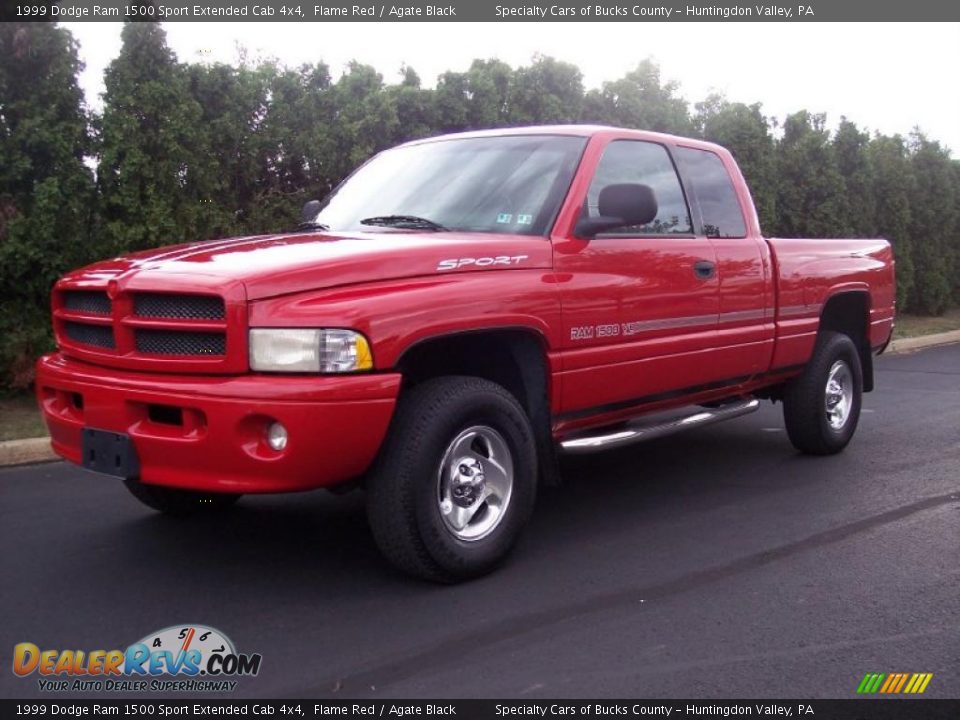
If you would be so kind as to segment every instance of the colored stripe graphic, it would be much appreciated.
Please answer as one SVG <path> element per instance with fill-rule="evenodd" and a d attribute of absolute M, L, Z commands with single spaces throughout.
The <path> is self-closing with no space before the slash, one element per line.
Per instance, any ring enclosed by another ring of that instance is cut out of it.
<path fill-rule="evenodd" d="M 862 680 L 857 692 L 861 694 L 871 694 L 877 692 L 885 676 L 884 674 L 874 673 L 867 673 Z"/>
<path fill-rule="evenodd" d="M 893 692 L 897 693 L 901 692 L 902 689 L 906 682 L 908 678 L 907 673 L 901 673 L 900 680 L 897 685 Z"/>
<path fill-rule="evenodd" d="M 904 691 L 905 693 L 918 694 L 923 693 L 932 678 L 932 673 L 920 673 L 913 676 Z"/>
<path fill-rule="evenodd" d="M 857 694 L 872 694 L 876 693 L 885 694 L 920 694 L 924 693 L 932 678 L 934 673 L 866 673 L 857 688 Z"/>

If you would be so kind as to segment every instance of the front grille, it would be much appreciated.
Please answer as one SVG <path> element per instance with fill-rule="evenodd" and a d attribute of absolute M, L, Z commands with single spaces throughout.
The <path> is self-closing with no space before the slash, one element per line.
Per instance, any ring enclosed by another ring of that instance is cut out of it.
<path fill-rule="evenodd" d="M 158 293 L 137 293 L 134 297 L 134 314 L 140 317 L 209 320 L 221 320 L 225 318 L 224 302 L 221 297 L 201 295 L 189 295 Z"/>
<path fill-rule="evenodd" d="M 135 344 L 137 352 L 150 354 L 169 355 L 179 355 L 210 356 L 225 355 L 226 349 L 226 339 L 224 333 L 212 332 L 193 332 L 138 329 L 135 334 Z"/>
<path fill-rule="evenodd" d="M 65 323 L 65 334 L 71 340 L 76 343 L 110 349 L 115 349 L 115 341 L 113 328 L 108 326 L 91 325 L 69 321 Z"/>
<path fill-rule="evenodd" d="M 63 308 L 69 311 L 88 314 L 101 315 L 110 315 L 112 309 L 110 300 L 105 292 L 97 291 L 66 291 L 63 295 Z"/>
<path fill-rule="evenodd" d="M 167 292 L 162 284 L 142 291 L 119 288 L 114 296 L 108 296 L 106 288 L 74 287 L 58 287 L 54 301 L 54 323 L 58 341 L 62 344 L 65 354 L 88 355 L 92 362 L 130 369 L 141 367 L 213 373 L 242 372 L 247 366 L 244 337 L 246 326 L 242 311 L 228 316 L 226 309 L 228 299 L 199 286 L 196 292 Z"/>

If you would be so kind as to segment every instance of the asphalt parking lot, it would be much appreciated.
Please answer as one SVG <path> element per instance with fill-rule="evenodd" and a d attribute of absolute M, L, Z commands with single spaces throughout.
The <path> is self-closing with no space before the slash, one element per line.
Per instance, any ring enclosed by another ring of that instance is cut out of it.
<path fill-rule="evenodd" d="M 566 486 L 542 492 L 532 525 L 506 567 L 486 578 L 458 587 L 437 587 L 403 578 L 382 562 L 369 535 L 359 492 L 340 497 L 325 492 L 245 499 L 223 517 L 177 521 L 154 515 L 131 498 L 119 482 L 58 463 L 0 470 L 0 541 L 3 553 L 0 599 L 0 650 L 26 640 L 45 648 L 121 648 L 162 627 L 198 622 L 223 630 L 241 651 L 263 654 L 260 676 L 241 680 L 236 697 L 643 697 L 764 697 L 851 698 L 866 672 L 933 672 L 927 697 L 960 697 L 960 344 L 878 360 L 877 391 L 866 396 L 858 435 L 844 454 L 824 459 L 797 455 L 786 438 L 778 405 L 745 418 L 629 449 L 565 462 Z M 36 677 L 16 678 L 7 666 L 0 674 L 0 697 L 39 697 Z"/>

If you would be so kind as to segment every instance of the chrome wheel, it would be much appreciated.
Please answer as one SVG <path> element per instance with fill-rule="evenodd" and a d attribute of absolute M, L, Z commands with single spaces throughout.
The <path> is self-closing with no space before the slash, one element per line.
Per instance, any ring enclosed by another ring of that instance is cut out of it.
<path fill-rule="evenodd" d="M 437 498 L 441 517 L 447 530 L 459 540 L 474 541 L 487 536 L 497 527 L 504 516 L 511 498 L 514 477 L 513 458 L 505 440 L 500 433 L 488 426 L 474 426 L 463 431 L 448 445 L 439 466 Z"/>
<path fill-rule="evenodd" d="M 853 402 L 854 384 L 852 371 L 844 360 L 837 360 L 831 367 L 829 372 L 825 390 L 825 411 L 827 422 L 832 429 L 838 431 L 844 428 L 849 417 Z"/>

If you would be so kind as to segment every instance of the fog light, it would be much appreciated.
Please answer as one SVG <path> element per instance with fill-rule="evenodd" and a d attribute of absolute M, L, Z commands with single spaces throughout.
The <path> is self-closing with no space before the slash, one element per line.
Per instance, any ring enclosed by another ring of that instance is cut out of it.
<path fill-rule="evenodd" d="M 278 422 L 272 422 L 267 429 L 267 441 L 270 447 L 276 451 L 281 451 L 286 447 L 288 436 L 286 428 Z"/>

